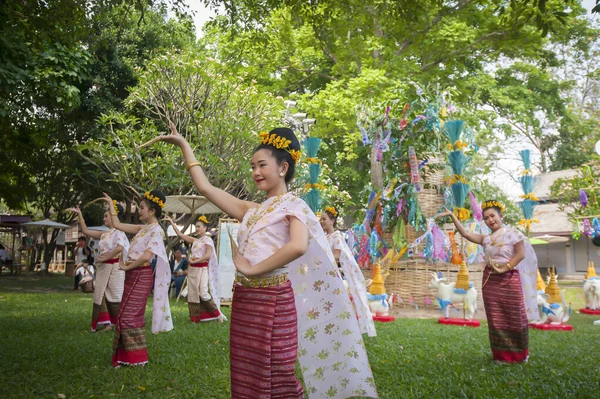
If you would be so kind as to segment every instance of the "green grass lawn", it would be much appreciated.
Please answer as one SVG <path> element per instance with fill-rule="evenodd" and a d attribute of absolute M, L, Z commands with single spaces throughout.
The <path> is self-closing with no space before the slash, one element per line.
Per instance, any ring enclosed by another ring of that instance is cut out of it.
<path fill-rule="evenodd" d="M 44 279 L 0 277 L 0 398 L 57 398 L 60 393 L 69 398 L 229 398 L 229 324 L 210 323 L 197 325 L 189 322 L 187 304 L 171 302 L 175 330 L 155 336 L 150 333 L 150 320 L 147 316 L 147 333 L 150 364 L 142 368 L 125 367 L 115 370 L 111 364 L 112 333 L 89 333 L 89 327 L 93 296 L 70 290 L 72 282 L 70 278 L 52 276 Z M 571 321 L 575 328 L 575 332 L 551 332 L 530 330 L 530 363 L 523 365 L 496 365 L 492 363 L 485 322 L 480 329 L 437 325 L 435 320 L 399 319 L 393 323 L 377 323 L 378 334 L 377 338 L 365 338 L 380 398 L 597 398 L 600 391 L 600 357 L 598 350 L 600 327 L 592 325 L 598 317 L 574 314 Z M 573 304 L 580 301 L 575 287 L 567 293 Z"/>

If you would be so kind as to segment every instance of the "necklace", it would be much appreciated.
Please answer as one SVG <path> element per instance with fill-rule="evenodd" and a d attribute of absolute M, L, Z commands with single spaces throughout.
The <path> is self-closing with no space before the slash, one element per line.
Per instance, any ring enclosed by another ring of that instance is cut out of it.
<path fill-rule="evenodd" d="M 283 200 L 283 197 L 288 193 L 283 193 L 275 198 L 271 203 L 266 206 L 261 206 L 258 211 L 248 218 L 247 227 L 247 234 L 243 243 L 240 247 L 245 247 L 249 239 L 251 233 L 257 223 L 265 216 L 269 213 L 276 209 Z"/>

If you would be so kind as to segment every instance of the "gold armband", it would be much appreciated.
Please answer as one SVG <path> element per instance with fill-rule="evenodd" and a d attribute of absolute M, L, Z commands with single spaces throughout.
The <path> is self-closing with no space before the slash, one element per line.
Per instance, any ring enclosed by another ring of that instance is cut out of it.
<path fill-rule="evenodd" d="M 186 166 L 186 171 L 190 171 L 188 170 L 194 166 L 199 166 L 201 165 L 200 162 L 194 162 Z"/>

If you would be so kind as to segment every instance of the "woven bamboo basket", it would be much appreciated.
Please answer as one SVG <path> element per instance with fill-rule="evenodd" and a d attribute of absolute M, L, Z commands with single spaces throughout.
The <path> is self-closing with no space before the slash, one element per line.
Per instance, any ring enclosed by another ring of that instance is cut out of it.
<path fill-rule="evenodd" d="M 405 306 L 409 306 L 411 296 L 415 304 L 420 307 L 429 308 L 439 308 L 436 290 L 428 288 L 432 278 L 432 274 L 441 272 L 448 282 L 454 282 L 457 280 L 459 267 L 448 262 L 429 263 L 424 259 L 417 258 L 401 261 L 396 264 L 388 271 L 389 275 L 385 279 L 385 287 L 388 294 L 395 293 L 401 298 Z M 473 264 L 468 266 L 469 272 L 469 280 L 477 291 L 478 295 L 477 301 L 478 309 L 483 312 L 483 304 L 481 292 L 484 264 Z M 365 278 L 372 278 L 371 274 L 371 270 L 365 269 L 363 272 Z"/>
<path fill-rule="evenodd" d="M 432 273 L 442 273 L 451 283 L 457 280 L 459 267 L 447 262 L 431 263 L 422 258 L 422 253 L 426 243 L 425 240 L 414 248 L 415 257 L 399 261 L 388 270 L 388 274 L 385 280 L 385 286 L 388 294 L 397 293 L 405 305 L 409 305 L 411 297 L 419 307 L 432 308 L 439 308 L 436 291 L 428 288 L 432 278 Z M 443 166 L 444 162 L 443 158 L 430 158 L 430 162 L 423 169 L 422 173 L 424 177 L 423 188 L 417 195 L 422 212 L 426 218 L 434 217 L 445 203 L 443 194 L 445 170 Z M 481 288 L 484 264 L 469 265 L 469 279 L 478 293 L 478 307 L 482 310 Z M 406 225 L 406 239 L 409 244 L 413 242 L 425 232 L 418 231 L 411 225 Z M 388 244 L 392 243 L 392 232 L 384 232 L 382 239 Z M 454 225 L 448 224 L 441 227 L 443 231 L 454 231 Z M 362 271 L 366 278 L 372 278 L 372 271 L 368 269 Z M 461 245 L 460 236 L 457 236 L 457 244 Z"/>

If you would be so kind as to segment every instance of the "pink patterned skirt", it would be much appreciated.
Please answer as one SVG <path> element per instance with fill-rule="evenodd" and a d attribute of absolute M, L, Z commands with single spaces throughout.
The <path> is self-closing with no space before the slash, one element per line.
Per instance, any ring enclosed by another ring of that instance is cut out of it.
<path fill-rule="evenodd" d="M 486 266 L 483 277 L 484 285 L 482 292 L 489 329 L 489 338 L 494 360 L 511 363 L 524 362 L 529 357 L 528 342 L 528 323 L 520 278 L 518 270 L 511 270 L 502 274 L 491 273 L 490 268 Z"/>
<path fill-rule="evenodd" d="M 258 288 L 248 288 L 236 284 L 232 303 L 230 337 L 231 391 L 233 399 L 249 398 L 256 399 L 298 399 L 303 397 L 302 385 L 295 375 L 295 366 L 298 348 L 297 315 L 291 281 L 272 287 Z"/>

